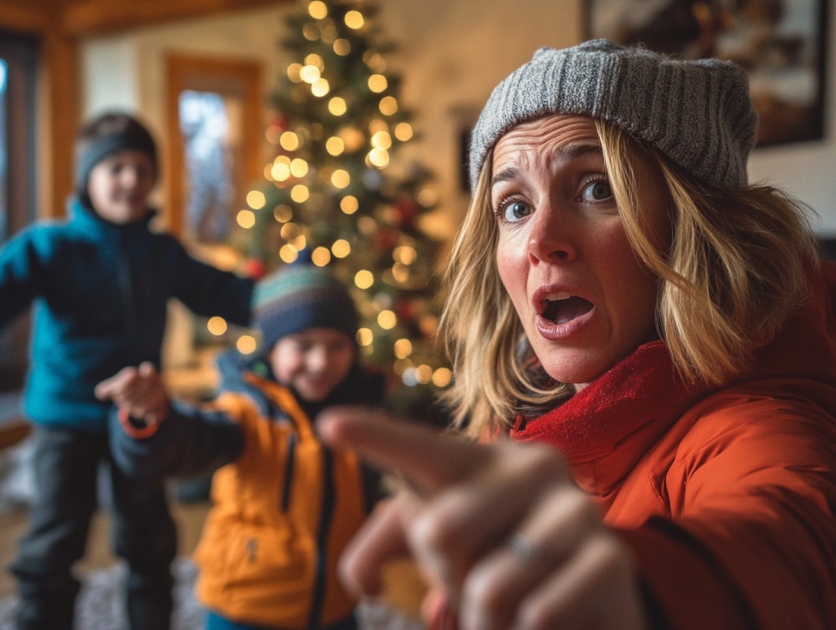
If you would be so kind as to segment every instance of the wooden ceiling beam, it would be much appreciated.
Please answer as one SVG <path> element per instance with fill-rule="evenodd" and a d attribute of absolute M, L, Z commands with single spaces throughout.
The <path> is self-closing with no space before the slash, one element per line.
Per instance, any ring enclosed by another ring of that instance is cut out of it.
<path fill-rule="evenodd" d="M 51 24 L 51 16 L 49 12 L 32 6 L 21 6 L 10 3 L 0 4 L 0 28 L 16 31 L 31 33 L 40 33 L 46 30 Z"/>
<path fill-rule="evenodd" d="M 87 37 L 113 33 L 136 28 L 172 21 L 265 6 L 286 4 L 292 0 L 84 0 L 80 2 L 72 2 L 65 7 L 60 17 L 59 28 L 66 34 L 73 37 Z"/>

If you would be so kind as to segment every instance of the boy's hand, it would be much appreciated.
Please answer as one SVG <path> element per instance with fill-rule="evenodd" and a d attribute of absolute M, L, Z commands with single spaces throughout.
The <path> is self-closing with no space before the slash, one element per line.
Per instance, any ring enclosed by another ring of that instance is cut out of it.
<path fill-rule="evenodd" d="M 95 388 L 94 392 L 96 397 L 102 400 L 110 400 L 119 407 L 120 411 L 135 419 L 142 419 L 149 427 L 163 420 L 170 413 L 170 405 L 167 393 L 153 364 L 149 362 L 143 362 L 138 368 L 128 367 L 123 369 L 115 375 L 99 383 Z"/>

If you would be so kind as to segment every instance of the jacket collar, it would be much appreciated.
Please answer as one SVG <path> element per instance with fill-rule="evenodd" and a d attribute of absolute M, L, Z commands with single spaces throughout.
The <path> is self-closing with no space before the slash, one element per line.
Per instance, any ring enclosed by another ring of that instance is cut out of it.
<path fill-rule="evenodd" d="M 112 223 L 103 219 L 77 197 L 72 197 L 68 204 L 68 212 L 71 224 L 89 234 L 104 235 L 110 235 L 121 232 L 126 233 L 141 231 L 148 231 L 149 223 L 157 214 L 156 210 L 151 209 L 139 220 L 123 225 Z"/>

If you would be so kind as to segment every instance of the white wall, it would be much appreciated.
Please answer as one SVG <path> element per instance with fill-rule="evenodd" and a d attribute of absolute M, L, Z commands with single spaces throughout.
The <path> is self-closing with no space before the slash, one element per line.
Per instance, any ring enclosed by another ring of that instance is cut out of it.
<path fill-rule="evenodd" d="M 468 200 L 459 188 L 459 132 L 472 122 L 495 84 L 515 68 L 527 60 L 538 46 L 570 46 L 583 38 L 581 0 L 457 0 L 387 0 L 381 3 L 381 22 L 386 33 L 401 46 L 391 60 L 391 67 L 404 76 L 402 104 L 416 112 L 416 125 L 424 139 L 403 151 L 404 159 L 418 158 L 438 174 L 437 186 L 442 205 L 433 228 L 446 235 L 453 232 Z M 92 40 L 84 44 L 85 112 L 110 104 L 135 104 L 140 114 L 161 133 L 164 120 L 162 59 L 169 50 L 263 60 L 265 68 L 265 89 L 269 92 L 290 61 L 277 43 L 284 30 L 282 16 L 292 9 L 291 3 L 278 8 L 262 9 L 144 29 L 115 38 Z M 784 187 L 820 213 L 816 222 L 821 233 L 836 236 L 836 143 L 832 136 L 825 140 L 755 150 L 750 162 L 750 176 L 753 181 L 766 181 Z M 827 131 L 834 128 L 832 112 L 836 106 L 836 29 L 831 29 L 829 71 Z M 831 3 L 831 24 L 836 24 L 836 3 Z"/>

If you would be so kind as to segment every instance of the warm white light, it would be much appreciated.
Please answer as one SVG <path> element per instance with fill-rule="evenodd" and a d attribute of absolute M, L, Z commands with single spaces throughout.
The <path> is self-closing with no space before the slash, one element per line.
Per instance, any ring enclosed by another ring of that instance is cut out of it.
<path fill-rule="evenodd" d="M 256 350 L 257 346 L 256 340 L 250 335 L 242 335 L 238 340 L 236 344 L 237 349 L 240 353 L 245 355 L 253 353 Z"/>
<path fill-rule="evenodd" d="M 330 90 L 330 85 L 328 81 L 324 78 L 320 78 L 312 84 L 311 89 L 313 95 L 317 97 L 322 97 L 326 95 Z"/>
<path fill-rule="evenodd" d="M 293 215 L 292 210 L 290 207 L 284 204 L 276 206 L 274 210 L 274 217 L 278 222 L 283 223 L 289 222 Z"/>
<path fill-rule="evenodd" d="M 378 74 L 374 74 L 369 77 L 368 82 L 368 86 L 371 91 L 377 93 L 383 92 L 388 86 L 388 82 L 385 76 Z"/>
<path fill-rule="evenodd" d="M 314 264 L 320 267 L 323 267 L 329 263 L 331 258 L 331 253 L 327 248 L 323 247 L 318 247 L 311 253 L 311 259 Z"/>
<path fill-rule="evenodd" d="M 375 148 L 380 149 L 387 150 L 391 147 L 392 143 L 390 134 L 386 131 L 378 131 L 372 136 L 371 141 L 371 145 Z"/>
<path fill-rule="evenodd" d="M 331 251 L 335 257 L 340 258 L 344 258 L 348 256 L 351 252 L 351 248 L 350 243 L 344 239 L 340 239 L 335 241 L 331 248 Z"/>
<path fill-rule="evenodd" d="M 317 54 L 313 53 L 306 56 L 304 60 L 305 65 L 313 66 L 317 68 L 320 72 L 324 70 L 324 63 L 322 57 Z"/>
<path fill-rule="evenodd" d="M 430 382 L 433 372 L 431 367 L 427 365 L 421 365 L 416 368 L 416 372 L 415 376 L 417 381 L 422 384 L 426 384 Z"/>
<path fill-rule="evenodd" d="M 275 181 L 282 182 L 286 180 L 290 177 L 290 169 L 288 165 L 284 163 L 273 163 L 271 170 L 271 175 Z"/>
<path fill-rule="evenodd" d="M 413 130 L 410 124 L 405 122 L 402 122 L 397 125 L 395 129 L 395 137 L 399 140 L 404 142 L 410 140 L 413 135 Z"/>
<path fill-rule="evenodd" d="M 342 56 L 346 56 L 351 52 L 351 47 L 349 41 L 345 39 L 340 38 L 335 41 L 333 45 L 334 52 L 338 55 Z"/>
<path fill-rule="evenodd" d="M 382 149 L 375 148 L 370 151 L 368 157 L 370 162 L 375 166 L 379 168 L 383 168 L 387 166 L 389 162 L 389 155 L 387 151 Z"/>
<path fill-rule="evenodd" d="M 394 327 L 397 323 L 397 316 L 393 311 L 389 310 L 384 310 L 379 313 L 377 321 L 381 328 L 388 330 Z"/>
<path fill-rule="evenodd" d="M 390 116 L 394 114 L 398 111 L 398 104 L 395 98 L 391 96 L 387 96 L 380 100 L 379 108 L 381 112 L 385 115 Z"/>
<path fill-rule="evenodd" d="M 437 386 L 443 388 L 450 384 L 452 377 L 452 372 L 447 368 L 441 368 L 437 369 L 433 374 L 432 378 L 432 382 Z"/>
<path fill-rule="evenodd" d="M 263 208 L 266 203 L 266 199 L 264 194 L 262 192 L 253 190 L 249 192 L 246 197 L 246 201 L 249 206 L 253 209 L 257 210 Z"/>
<path fill-rule="evenodd" d="M 290 245 L 286 244 L 280 250 L 279 254 L 282 261 L 288 264 L 293 262 L 298 258 L 298 254 L 295 248 Z"/>
<path fill-rule="evenodd" d="M 355 276 L 355 283 L 358 288 L 363 289 L 367 289 L 373 285 L 374 281 L 373 275 L 370 271 L 366 270 L 359 270 Z"/>
<path fill-rule="evenodd" d="M 333 97 L 329 102 L 328 106 L 330 113 L 336 116 L 340 116 L 344 114 L 347 110 L 347 106 L 346 102 L 343 98 L 339 97 Z"/>
<path fill-rule="evenodd" d="M 399 246 L 393 250 L 393 259 L 405 265 L 409 265 L 417 259 L 417 251 L 412 246 Z"/>
<path fill-rule="evenodd" d="M 319 69 L 315 66 L 311 65 L 305 65 L 300 71 L 300 76 L 302 80 L 310 84 L 314 83 L 321 77 L 321 73 Z"/>
<path fill-rule="evenodd" d="M 346 188 L 350 183 L 350 176 L 348 172 L 342 169 L 338 169 L 334 171 L 331 177 L 331 181 L 334 186 L 339 189 Z"/>
<path fill-rule="evenodd" d="M 298 225 L 294 223 L 290 222 L 282 226 L 280 233 L 283 238 L 288 241 L 292 241 L 301 235 L 301 231 Z"/>
<path fill-rule="evenodd" d="M 315 19 L 323 19 L 328 15 L 328 11 L 326 3 L 319 0 L 313 0 L 308 7 L 308 11 L 311 16 Z"/>
<path fill-rule="evenodd" d="M 298 203 L 302 203 L 306 201 L 309 197 L 309 191 L 308 187 L 302 184 L 298 184 L 291 189 L 290 195 L 292 200 Z"/>
<path fill-rule="evenodd" d="M 353 10 L 347 12 L 344 19 L 347 26 L 352 29 L 357 29 L 361 28 L 364 24 L 364 19 L 362 14 L 359 11 Z"/>
<path fill-rule="evenodd" d="M 394 345 L 394 352 L 395 356 L 399 359 L 404 359 L 408 357 L 412 352 L 412 344 L 410 340 L 405 338 L 403 338 L 396 341 Z"/>
<path fill-rule="evenodd" d="M 326 145 L 326 149 L 329 154 L 333 156 L 337 156 L 343 153 L 345 148 L 345 144 L 343 140 L 339 137 L 333 136 L 327 140 Z"/>
<path fill-rule="evenodd" d="M 360 328 L 357 332 L 356 336 L 356 340 L 359 346 L 369 346 L 373 341 L 373 334 L 371 330 L 367 328 Z"/>
<path fill-rule="evenodd" d="M 290 172 L 293 176 L 298 178 L 303 177 L 308 173 L 309 167 L 308 163 L 304 160 L 300 158 L 296 158 L 291 162 L 290 167 Z"/>
<path fill-rule="evenodd" d="M 348 195 L 341 200 L 340 207 L 342 211 L 346 214 L 350 215 L 357 211 L 359 207 L 359 203 L 355 196 Z"/>
<path fill-rule="evenodd" d="M 252 228 L 255 224 L 255 217 L 254 213 L 250 210 L 240 210 L 236 217 L 237 222 L 242 228 L 247 229 Z"/>
<path fill-rule="evenodd" d="M 293 151 L 298 148 L 300 143 L 299 138 L 297 134 L 291 131 L 286 131 L 281 135 L 280 140 L 280 144 L 285 150 L 289 151 Z"/>
<path fill-rule="evenodd" d="M 300 74 L 302 68 L 302 64 L 297 63 L 293 63 L 288 67 L 287 72 L 289 79 L 294 82 L 298 83 L 302 81 Z"/>
<path fill-rule="evenodd" d="M 216 316 L 209 319 L 207 323 L 207 328 L 210 333 L 216 336 L 220 336 L 226 332 L 228 328 L 227 323 L 223 318 Z"/>

